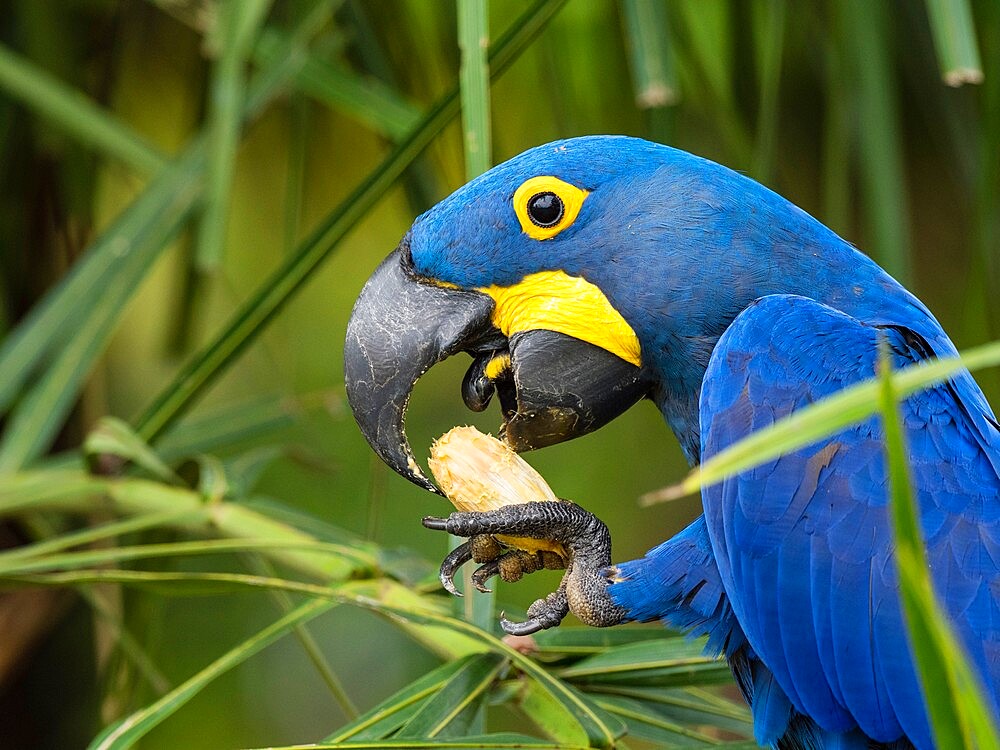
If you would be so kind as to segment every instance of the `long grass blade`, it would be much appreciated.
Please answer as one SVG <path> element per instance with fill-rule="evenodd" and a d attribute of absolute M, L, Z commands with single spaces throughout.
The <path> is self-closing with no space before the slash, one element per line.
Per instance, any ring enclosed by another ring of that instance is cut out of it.
<path fill-rule="evenodd" d="M 375 5 L 357 0 L 348 0 L 344 4 L 343 17 L 352 39 L 351 50 L 357 57 L 364 75 L 370 76 L 394 91 L 402 91 L 405 87 L 404 80 L 407 74 L 394 64 L 389 48 L 392 43 L 377 32 L 375 18 L 378 14 Z M 403 177 L 403 186 L 410 204 L 415 212 L 421 212 L 434 203 L 442 193 L 444 175 L 431 166 L 431 159 L 425 155 L 408 168 Z M 397 22 L 406 25 L 405 14 Z M 408 134 L 409 130 L 393 140 L 398 140 Z M 416 127 L 419 116 L 411 126 Z"/>
<path fill-rule="evenodd" d="M 597 696 L 619 696 L 633 699 L 645 706 L 650 713 L 658 714 L 675 723 L 684 726 L 710 726 L 745 736 L 752 736 L 753 724 L 749 711 L 745 703 L 737 704 L 704 689 L 691 687 L 677 688 L 653 688 L 623 685 L 593 686 L 589 691 Z"/>
<path fill-rule="evenodd" d="M 132 587 L 181 595 L 195 596 L 246 591 L 282 591 L 340 603 L 353 602 L 351 598 L 339 595 L 333 587 L 288 579 L 238 573 L 141 571 L 122 569 L 81 569 L 81 570 L 47 573 L 30 573 L 5 575 L 0 580 L 8 587 L 27 585 L 54 587 L 79 586 L 114 583 Z"/>
<path fill-rule="evenodd" d="M 207 411 L 194 418 L 183 421 L 163 436 L 157 447 L 157 452 L 167 463 L 196 454 L 211 453 L 271 436 L 297 423 L 310 411 L 322 409 L 335 419 L 344 411 L 344 403 L 341 391 L 332 389 L 292 396 L 276 397 L 270 394 Z"/>
<path fill-rule="evenodd" d="M 643 504 L 667 501 L 696 492 L 702 487 L 768 462 L 781 455 L 809 445 L 848 426 L 871 417 L 879 408 L 879 383 L 873 378 L 853 386 L 796 412 L 751 435 L 710 458 L 690 473 L 679 485 L 643 496 Z M 963 368 L 971 371 L 1000 364 L 1000 341 L 966 351 L 961 357 L 941 358 L 908 367 L 893 374 L 893 383 L 901 399 L 946 380 Z"/>
<path fill-rule="evenodd" d="M 10 471 L 39 456 L 49 447 L 85 378 L 115 326 L 127 299 L 132 296 L 159 253 L 179 229 L 201 193 L 200 179 L 206 160 L 204 142 L 199 141 L 171 166 L 161 172 L 151 185 L 91 247 L 85 257 L 0 348 L 0 412 L 9 405 L 42 359 L 74 332 L 67 346 L 59 352 L 54 364 L 18 406 L 18 410 L 8 423 L 0 450 L 0 471 Z M 257 78 L 247 96 L 245 116 L 254 116 L 295 72 L 300 46 L 307 41 L 303 33 L 294 33 L 281 63 Z M 317 13 L 308 14 L 299 29 L 315 26 Z"/>
<path fill-rule="evenodd" d="M 98 569 L 5 576 L 1 582 L 9 588 L 27 585 L 53 587 L 79 586 L 114 583 L 133 587 L 191 595 L 198 595 L 245 591 L 279 591 L 354 605 L 375 611 L 394 621 L 412 637 L 431 651 L 445 658 L 455 658 L 484 651 L 488 646 L 481 638 L 453 626 L 460 621 L 445 616 L 439 603 L 389 579 L 340 583 L 333 587 L 280 578 L 236 573 L 195 573 Z M 576 694 L 571 705 L 585 707 L 584 719 L 598 715 Z M 564 685 L 556 694 L 561 695 L 568 691 Z M 501 644 L 504 654 L 511 650 Z"/>
<path fill-rule="evenodd" d="M 116 276 L 129 268 L 128 259 L 137 253 L 143 256 L 142 262 L 136 261 L 137 266 L 148 269 L 168 240 L 171 225 L 163 219 L 186 212 L 201 195 L 201 182 L 206 162 L 205 140 L 199 139 L 157 176 L 138 198 L 85 250 L 83 257 L 0 345 L 0 413 L 5 412 L 27 380 L 36 373 L 39 363 L 67 339 L 70 331 L 75 333 Z M 312 10 L 289 36 L 278 60 L 255 78 L 247 94 L 243 117 L 255 118 L 297 71 L 303 57 L 302 50 L 312 32 L 329 15 L 328 2 L 315 0 Z"/>
<path fill-rule="evenodd" d="M 317 102 L 350 116 L 388 138 L 397 141 L 408 135 L 421 119 L 421 110 L 404 98 L 391 87 L 374 78 L 363 77 L 344 67 L 328 62 L 310 53 L 294 80 L 295 88 Z M 269 28 L 263 33 L 254 51 L 254 61 L 259 65 L 269 65 L 278 53 L 283 41 L 283 34 Z"/>
<path fill-rule="evenodd" d="M 968 0 L 925 0 L 939 62 L 942 78 L 947 85 L 957 87 L 967 83 L 977 84 L 983 82 L 984 77 L 979 54 L 971 6 Z"/>
<path fill-rule="evenodd" d="M 361 741 L 378 739 L 387 737 L 401 726 L 428 700 L 438 693 L 445 684 L 471 660 L 476 659 L 478 655 L 470 655 L 442 665 L 398 691 L 356 719 L 326 738 L 325 742 L 335 744 L 350 741 Z"/>
<path fill-rule="evenodd" d="M 559 670 L 559 676 L 566 678 L 586 678 L 639 669 L 658 668 L 674 664 L 689 663 L 693 660 L 700 661 L 704 656 L 704 641 L 680 636 L 667 636 L 662 633 L 660 638 L 637 641 L 609 647 L 591 656 L 581 659 L 570 666 Z M 717 661 L 717 657 L 707 657 L 709 661 Z"/>
<path fill-rule="evenodd" d="M 488 56 L 489 40 L 487 0 L 458 0 L 458 34 L 461 53 L 460 85 L 466 168 L 466 179 L 471 180 L 488 170 L 491 166 L 490 83 Z"/>
<path fill-rule="evenodd" d="M 329 611 L 336 603 L 317 599 L 304 604 L 229 651 L 160 699 L 109 728 L 91 743 L 90 750 L 123 750 L 130 747 L 197 695 L 217 678 L 245 661 L 283 636 L 293 628 Z"/>
<path fill-rule="evenodd" d="M 204 159 L 203 147 L 192 147 L 184 155 L 158 174 L 141 195 L 84 251 L 84 255 L 0 345 L 0 412 L 5 412 L 24 384 L 36 372 L 39 362 L 65 341 L 70 331 L 77 331 L 81 321 L 103 294 L 106 286 L 129 265 L 136 255 L 136 265 L 150 265 L 158 248 L 155 239 L 172 225 L 162 217 L 188 212 L 199 193 L 198 178 Z"/>
<path fill-rule="evenodd" d="M 120 607 L 109 606 L 107 590 L 80 589 L 78 594 L 92 609 L 106 633 L 114 642 L 121 653 L 159 696 L 170 690 L 170 682 L 161 671 L 142 643 L 136 638 L 125 624 Z M 28 532 L 41 541 L 0 552 L 0 559 L 6 560 L 41 554 L 47 550 L 60 549 L 59 542 L 64 544 L 74 538 L 77 543 L 86 531 L 73 534 L 58 535 L 56 525 L 42 514 L 32 514 L 21 520 Z"/>
<path fill-rule="evenodd" d="M 602 653 L 611 647 L 651 640 L 662 640 L 669 635 L 662 627 L 641 627 L 603 629 L 563 625 L 558 628 L 543 631 L 535 636 L 536 646 L 535 657 L 542 661 L 561 661 L 567 658 L 587 656 Z"/>
<path fill-rule="evenodd" d="M 346 718 L 353 720 L 359 716 L 359 712 L 342 681 L 325 656 L 321 647 L 306 625 L 299 625 L 294 630 L 294 635 Z M 276 577 L 277 573 L 271 563 L 261 555 L 249 554 L 244 556 L 249 570 L 252 574 Z M 270 595 L 282 614 L 286 614 L 292 611 L 294 604 L 292 597 L 281 591 L 270 591 Z"/>
<path fill-rule="evenodd" d="M 282 543 L 267 552 L 268 559 L 319 580 L 343 580 L 356 574 L 369 575 L 372 569 L 367 562 L 357 569 L 354 562 L 370 558 L 375 549 L 372 545 L 354 540 L 344 532 L 330 543 L 344 545 L 353 551 L 350 556 L 330 556 L 295 548 L 302 544 L 315 543 L 318 538 L 286 521 L 239 503 L 221 502 L 209 507 L 199 492 L 190 489 L 165 485 L 158 482 L 133 478 L 111 479 L 91 476 L 80 471 L 66 470 L 41 470 L 20 473 L 7 477 L 0 487 L 0 516 L 47 510 L 84 514 L 101 507 L 122 516 L 146 516 L 150 514 L 176 514 L 176 521 L 164 523 L 164 527 L 187 531 L 207 531 L 232 539 L 264 539 Z"/>
<path fill-rule="evenodd" d="M 109 630 L 112 637 L 123 654 L 157 695 L 164 695 L 170 688 L 171 683 L 158 667 L 148 652 L 134 635 L 125 627 L 121 613 L 110 608 L 95 591 L 85 589 L 78 592 Z"/>
<path fill-rule="evenodd" d="M 703 643 L 683 638 L 673 638 L 654 641 L 648 641 L 616 647 L 578 662 L 557 672 L 561 678 L 583 684 L 621 684 L 635 686 L 675 687 L 685 685 L 707 685 L 730 681 L 731 674 L 725 662 L 715 657 L 705 655 Z"/>
<path fill-rule="evenodd" d="M 244 69 L 259 27 L 270 8 L 271 0 L 222 0 L 217 6 L 215 27 L 209 37 L 209 47 L 218 53 L 209 84 L 208 157 L 203 213 L 198 228 L 195 251 L 195 264 L 203 272 L 212 270 L 217 266 L 222 255 L 229 209 L 229 199 L 238 143 L 246 81 Z"/>
<path fill-rule="evenodd" d="M 121 161 L 141 173 L 153 175 L 166 165 L 168 159 L 151 143 L 109 112 L 99 107 L 81 93 L 67 85 L 4 46 L 0 44 L 0 89 L 19 100 L 53 125 L 80 142 Z"/>
<path fill-rule="evenodd" d="M 894 384 L 887 343 L 883 341 L 880 350 L 879 405 L 884 430 L 889 473 L 892 522 L 896 544 L 896 561 L 899 572 L 901 597 L 915 659 L 929 713 L 936 744 L 940 747 L 1000 747 L 1000 735 L 963 651 L 934 593 L 917 509 L 912 492 L 906 448 L 898 406 L 899 398 Z"/>
<path fill-rule="evenodd" d="M 271 747 L 266 750 L 456 750 L 589 750 L 589 745 L 568 744 L 547 742 L 530 736 L 514 733 L 495 733 L 486 735 L 470 736 L 459 739 L 379 739 L 371 741 L 350 741 L 332 744 L 326 743 L 277 747 Z"/>
<path fill-rule="evenodd" d="M 0 474 L 15 471 L 41 455 L 50 447 L 74 404 L 86 378 L 114 330 L 127 302 L 135 293 L 140 280 L 144 277 L 160 250 L 178 234 L 193 208 L 198 186 L 188 183 L 188 190 L 176 196 L 166 210 L 155 216 L 131 238 L 136 251 L 123 258 L 107 285 L 98 290 L 91 307 L 73 329 L 73 335 L 55 356 L 54 360 L 12 411 L 0 441 Z"/>
<path fill-rule="evenodd" d="M 577 744 L 587 744 L 589 740 L 585 726 L 580 722 L 570 706 L 542 684 L 533 680 L 522 680 L 516 698 L 516 707 L 547 737 L 558 742 L 572 745 Z M 593 710 L 603 712 L 601 717 L 610 732 L 616 736 L 623 734 L 628 729 L 610 714 L 599 709 Z"/>
<path fill-rule="evenodd" d="M 113 417 L 103 417 L 85 439 L 83 447 L 84 455 L 92 467 L 99 467 L 102 461 L 112 457 L 122 463 L 129 462 L 164 482 L 182 484 L 181 479 L 145 442 L 138 438 L 127 424 Z"/>
<path fill-rule="evenodd" d="M 42 556 L 35 556 L 29 559 L 7 559 L 0 556 L 0 576 L 13 576 L 39 572 L 80 569 L 94 566 L 138 560 L 226 553 L 241 553 L 260 550 L 289 549 L 344 558 L 359 574 L 363 574 L 366 568 L 371 571 L 377 562 L 359 550 L 337 544 L 314 541 L 292 542 L 280 539 L 269 539 L 239 538 L 148 544 L 132 546 L 118 546 Z"/>
<path fill-rule="evenodd" d="M 187 512 L 167 511 L 141 515 L 131 518 L 127 518 L 63 534 L 54 534 L 35 542 L 0 551 L 0 570 L 5 569 L 11 560 L 22 560 L 26 558 L 36 558 L 80 546 L 92 544 L 143 531 L 160 528 L 176 527 L 186 521 L 196 520 Z"/>
<path fill-rule="evenodd" d="M 602 711 L 596 708 L 577 691 L 523 654 L 515 650 L 497 638 L 473 625 L 457 619 L 417 609 L 388 605 L 381 602 L 359 599 L 356 604 L 393 616 L 420 623 L 439 625 L 460 634 L 468 636 L 484 645 L 492 651 L 503 655 L 529 678 L 533 680 L 554 700 L 564 705 L 568 714 L 574 717 L 583 729 L 589 743 L 594 747 L 607 748 L 613 747 L 617 735 L 615 729 L 608 722 Z"/>
<path fill-rule="evenodd" d="M 717 739 L 698 731 L 686 727 L 659 715 L 656 710 L 638 701 L 616 696 L 605 696 L 595 700 L 599 706 L 622 719 L 626 723 L 630 736 L 670 746 L 691 746 L 704 747 L 717 745 Z"/>
<path fill-rule="evenodd" d="M 236 312 L 224 330 L 185 366 L 174 380 L 154 401 L 137 421 L 137 432 L 147 440 L 153 440 L 171 424 L 193 401 L 255 338 L 312 275 L 316 268 L 327 258 L 351 227 L 374 206 L 401 173 L 423 150 L 458 112 L 458 90 L 454 89 L 442 98 L 425 117 L 420 125 L 386 159 L 299 247 L 295 254 L 265 282 L 254 296 Z M 531 43 L 566 0 L 548 0 L 533 5 L 494 46 L 490 56 L 491 76 L 500 75 Z"/>
<path fill-rule="evenodd" d="M 507 662 L 502 656 L 488 652 L 471 657 L 461 669 L 448 679 L 431 699 L 425 702 L 420 708 L 400 729 L 393 737 L 398 738 L 429 738 L 441 736 L 458 736 L 477 732 L 469 730 L 476 725 L 476 715 L 484 700 L 487 692 L 507 666 Z"/>

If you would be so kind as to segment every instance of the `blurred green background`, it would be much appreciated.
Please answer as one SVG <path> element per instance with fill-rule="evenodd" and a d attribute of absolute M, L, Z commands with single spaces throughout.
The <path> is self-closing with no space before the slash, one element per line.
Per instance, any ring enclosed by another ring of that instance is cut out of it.
<path fill-rule="evenodd" d="M 423 120 L 457 86 L 460 64 L 455 3 L 442 0 L 6 0 L 0 22 L 0 325 L 6 337 L 0 351 L 0 483 L 13 487 L 27 471 L 78 465 L 80 444 L 102 416 L 114 414 L 157 440 L 167 423 L 189 437 L 182 455 L 214 454 L 227 474 L 231 497 L 267 498 L 390 549 L 407 548 L 434 562 L 446 551 L 445 540 L 419 526 L 420 516 L 447 512 L 444 501 L 409 486 L 372 457 L 343 401 L 341 350 L 347 316 L 364 281 L 417 215 L 466 181 L 461 118 Z M 872 255 L 925 301 L 961 348 L 1000 337 L 1000 2 L 935 0 L 786 2 L 782 0 L 571 0 L 563 4 L 491 88 L 492 164 L 551 139 L 594 133 L 634 134 L 692 151 L 749 174 L 792 200 Z M 140 677 L 105 618 L 66 588 L 0 593 L 0 683 L 0 747 L 83 747 L 108 722 L 153 700 L 157 686 Z M 575 499 L 609 522 L 618 559 L 631 559 L 686 525 L 699 511 L 696 499 L 641 509 L 637 497 L 681 478 L 687 466 L 654 408 L 643 403 L 599 433 L 528 457 L 560 496 Z M 298 643 L 287 638 L 219 679 L 142 740 L 143 748 L 228 747 L 313 741 L 345 722 L 345 707 L 328 690 Z M 171 687 L 272 621 L 279 611 L 266 594 L 106 588 L 96 589 Z M 363 710 L 438 662 L 382 619 L 360 609 L 339 607 L 309 629 L 353 704 Z M 416 387 L 407 430 L 419 456 L 440 433 L 462 422 L 495 431 L 500 416 L 469 414 L 458 396 L 466 362 L 459 357 L 432 370 Z M 104 510 L 56 512 L 5 512 L 0 544 L 8 548 L 109 518 Z M 498 585 L 498 607 L 514 614 L 557 584 L 557 574 L 543 573 L 516 585 Z M 406 164 L 413 131 L 431 143 L 391 185 L 374 184 L 364 206 L 355 191 L 384 163 Z M 487 26 L 494 41 L 540 3 L 491 0 Z M 238 557 L 182 556 L 141 570 L 246 570 Z M 994 372 L 978 378 L 995 404 L 1000 382 Z M 202 352 L 219 357 L 198 370 L 183 369 Z M 288 303 L 252 307 L 261 290 Z M 69 284 L 67 273 L 83 268 L 91 284 Z M 178 539 L 176 530 L 160 529 L 145 541 Z M 243 329 L 224 337 L 234 319 Z"/>

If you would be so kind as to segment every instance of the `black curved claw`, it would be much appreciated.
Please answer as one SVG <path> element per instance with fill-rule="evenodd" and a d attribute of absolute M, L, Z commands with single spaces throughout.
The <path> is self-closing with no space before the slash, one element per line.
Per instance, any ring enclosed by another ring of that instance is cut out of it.
<path fill-rule="evenodd" d="M 567 577 L 563 581 L 558 589 L 542 599 L 538 599 L 528 608 L 526 621 L 518 623 L 507 620 L 501 612 L 500 627 L 509 635 L 530 635 L 540 630 L 558 626 L 569 612 L 569 608 L 567 592 Z"/>
<path fill-rule="evenodd" d="M 491 593 L 492 589 L 486 587 L 486 582 L 491 578 L 499 574 L 501 556 L 494 559 L 483 564 L 472 573 L 471 578 L 473 584 L 477 590 L 483 593 Z"/>
<path fill-rule="evenodd" d="M 499 619 L 500 626 L 503 631 L 509 635 L 524 636 L 533 634 L 548 627 L 536 619 L 532 618 L 520 623 L 507 620 L 502 612 Z"/>
<path fill-rule="evenodd" d="M 422 525 L 429 529 L 446 531 L 447 529 L 448 519 L 439 517 L 427 516 L 422 519 Z"/>
<path fill-rule="evenodd" d="M 445 557 L 440 566 L 439 577 L 443 587 L 450 593 L 461 598 L 463 595 L 454 585 L 454 575 L 465 563 L 472 559 L 472 546 L 471 542 L 465 542 L 454 549 Z"/>

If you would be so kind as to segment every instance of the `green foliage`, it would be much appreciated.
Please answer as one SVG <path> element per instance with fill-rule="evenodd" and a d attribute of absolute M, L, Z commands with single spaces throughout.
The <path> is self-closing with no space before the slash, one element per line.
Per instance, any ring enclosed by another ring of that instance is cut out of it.
<path fill-rule="evenodd" d="M 918 515 L 910 484 L 903 430 L 898 409 L 898 397 L 892 376 L 888 348 L 884 343 L 880 352 L 880 412 L 885 431 L 891 488 L 892 514 L 896 544 L 896 563 L 899 569 L 903 606 L 924 693 L 928 704 L 935 740 L 939 747 L 993 747 L 1000 744 L 995 718 L 991 715 L 960 645 L 933 591 Z"/>
<path fill-rule="evenodd" d="M 488 165 L 544 140 L 587 132 L 629 132 L 670 142 L 745 170 L 820 216 L 917 288 L 963 347 L 999 336 L 997 296 L 1000 16 L 992 0 L 907 0 L 892 6 L 843 0 L 817 5 L 771 0 L 661 0 L 425 3 L 421 0 L 276 0 L 124 3 L 78 0 L 53 7 L 16 2 L 0 25 L 0 228 L 6 240 L 0 276 L 6 334 L 0 346 L 0 586 L 0 610 L 23 615 L 31 637 L 4 644 L 0 658 L 25 652 L 19 672 L 0 659 L 0 713 L 27 702 L 38 723 L 5 722 L 0 739 L 4 747 L 228 747 L 327 738 L 313 747 L 752 747 L 749 714 L 732 696 L 726 665 L 701 654 L 701 645 L 656 627 L 602 631 L 565 626 L 538 636 L 527 654 L 498 639 L 489 607 L 458 617 L 438 589 L 433 535 L 414 535 L 418 517 L 435 504 L 375 464 L 345 410 L 338 372 L 343 325 L 361 283 L 418 212 Z M 683 472 L 656 413 L 633 413 L 579 443 L 551 448 L 534 460 L 556 488 L 612 521 L 618 556 L 633 557 L 687 523 L 698 502 L 639 511 L 628 500 Z M 895 432 L 889 429 L 901 574 L 925 680 L 950 686 L 928 692 L 941 745 L 996 746 L 995 731 L 929 587 Z M 816 405 L 701 467 L 682 485 L 685 491 L 824 436 L 879 411 L 891 426 L 895 400 L 948 377 L 956 367 L 983 368 L 1000 362 L 1000 346 L 990 344 L 953 361 L 910 368 Z M 453 372 L 418 388 L 409 426 L 415 446 L 462 420 Z M 497 593 L 509 613 L 552 583 L 541 575 Z"/>

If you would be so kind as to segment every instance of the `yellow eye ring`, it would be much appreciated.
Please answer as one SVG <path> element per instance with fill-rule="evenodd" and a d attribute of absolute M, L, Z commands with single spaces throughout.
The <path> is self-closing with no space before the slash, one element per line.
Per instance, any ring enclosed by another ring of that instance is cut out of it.
<path fill-rule="evenodd" d="M 577 217 L 588 192 L 553 176 L 537 176 L 527 180 L 515 191 L 513 199 L 514 210 L 524 233 L 536 240 L 544 240 L 551 239 L 573 223 Z"/>

